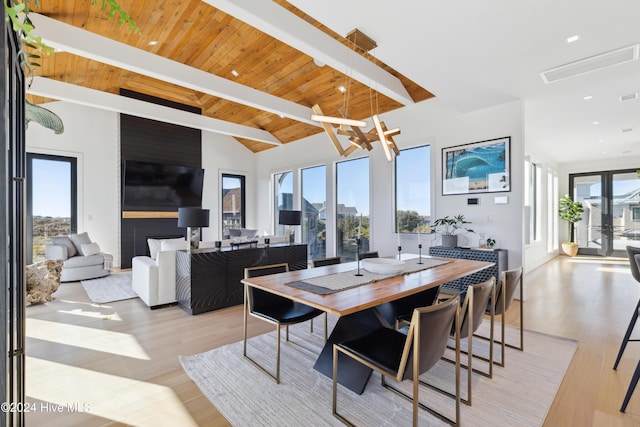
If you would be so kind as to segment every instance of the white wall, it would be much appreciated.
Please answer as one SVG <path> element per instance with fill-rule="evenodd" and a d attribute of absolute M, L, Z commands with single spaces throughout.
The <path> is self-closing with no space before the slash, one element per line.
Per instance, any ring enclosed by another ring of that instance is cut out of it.
<path fill-rule="evenodd" d="M 119 121 L 117 113 L 110 112 L 63 102 L 54 102 L 43 105 L 61 117 L 65 127 L 64 133 L 58 135 L 36 123 L 30 123 L 26 135 L 27 152 L 65 156 L 77 158 L 78 176 L 78 232 L 87 231 L 92 240 L 98 243 L 103 251 L 114 254 L 114 265 L 119 266 L 119 212 Z"/>
<path fill-rule="evenodd" d="M 389 128 L 400 127 L 402 134 L 394 138 L 400 149 L 431 143 L 433 179 L 432 217 L 463 214 L 473 223 L 470 227 L 493 237 L 497 240 L 497 247 L 509 249 L 509 267 L 523 265 L 522 208 L 524 137 L 522 102 L 515 102 L 467 114 L 463 114 L 447 109 L 436 98 L 385 114 L 383 118 Z M 441 148 L 502 137 L 511 136 L 511 193 L 441 196 Z M 295 143 L 258 153 L 256 177 L 257 192 L 256 204 L 260 213 L 257 222 L 258 228 L 271 230 L 273 222 L 272 191 L 270 184 L 271 173 L 281 171 L 326 164 L 329 178 L 327 197 L 328 205 L 334 200 L 335 177 L 334 168 L 335 162 L 341 160 L 325 134 L 321 133 Z M 387 162 L 379 143 L 374 143 L 374 150 L 370 152 L 356 152 L 348 158 L 355 158 L 361 155 L 371 155 L 371 219 L 372 225 L 371 248 L 379 251 L 383 255 L 392 255 L 396 249 L 397 236 L 394 232 L 393 193 L 393 164 Z M 417 252 L 417 236 L 401 235 L 404 251 Z M 497 195 L 509 197 L 508 205 L 496 205 L 493 198 Z M 476 206 L 467 206 L 467 197 L 477 197 L 481 202 Z M 334 242 L 327 240 L 328 254 L 332 251 Z M 334 218 L 333 213 L 328 211 L 327 218 Z M 332 230 L 328 227 L 327 235 L 332 236 Z"/>

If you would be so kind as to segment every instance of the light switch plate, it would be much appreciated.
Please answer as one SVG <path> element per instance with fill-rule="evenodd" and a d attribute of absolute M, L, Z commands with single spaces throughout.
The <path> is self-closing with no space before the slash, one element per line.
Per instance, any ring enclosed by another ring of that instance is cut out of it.
<path fill-rule="evenodd" d="M 508 204 L 508 196 L 495 196 L 494 199 L 494 204 Z"/>

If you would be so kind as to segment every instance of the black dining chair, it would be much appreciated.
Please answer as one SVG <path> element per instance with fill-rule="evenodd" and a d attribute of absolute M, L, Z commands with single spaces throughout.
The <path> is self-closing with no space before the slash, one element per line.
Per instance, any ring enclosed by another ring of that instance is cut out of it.
<path fill-rule="evenodd" d="M 418 424 L 418 408 L 422 408 L 442 420 L 453 425 L 458 425 L 460 418 L 460 367 L 459 336 L 456 334 L 456 368 L 455 381 L 456 385 L 455 418 L 450 418 L 419 401 L 419 377 L 430 370 L 444 354 L 452 326 L 459 330 L 459 299 L 457 295 L 444 302 L 432 306 L 414 309 L 407 334 L 388 328 L 382 327 L 362 337 L 350 341 L 333 344 L 333 387 L 332 414 L 345 423 L 352 425 L 346 417 L 338 413 L 337 400 L 337 385 L 339 352 L 354 359 L 381 374 L 383 386 L 393 391 L 413 403 L 413 426 Z M 387 383 L 385 379 L 388 376 L 399 383 L 405 380 L 412 380 L 413 386 L 411 396 Z"/>
<path fill-rule="evenodd" d="M 378 258 L 379 256 L 378 251 L 368 251 L 370 252 L 365 252 L 357 254 L 358 256 L 357 260 L 358 259 L 361 260 L 369 258 Z"/>
<path fill-rule="evenodd" d="M 289 341 L 289 335 L 288 326 L 306 321 L 323 314 L 323 311 L 289 299 L 245 284 L 244 313 L 244 331 L 243 356 L 279 384 L 280 380 L 280 348 L 281 326 L 286 326 L 286 340 Z M 263 367 L 247 354 L 247 327 L 249 314 L 276 326 L 276 371 L 275 375 Z M 245 268 L 245 279 L 279 273 L 288 272 L 289 268 L 287 263 Z M 326 328 L 325 330 L 325 342 L 326 340 Z"/>
<path fill-rule="evenodd" d="M 615 361 L 613 369 L 616 370 L 628 343 L 629 342 L 635 342 L 640 341 L 640 339 L 632 339 L 630 338 L 633 331 L 639 315 L 640 305 L 640 299 L 637 303 L 623 339 L 619 349 L 619 351 Z M 640 267 L 637 263 L 640 262 L 640 257 L 635 257 L 640 255 L 640 248 L 631 246 L 627 246 L 626 249 L 629 261 L 630 268 L 632 275 L 637 282 L 640 282 Z"/>
<path fill-rule="evenodd" d="M 330 257 L 319 259 L 315 259 L 310 261 L 310 264 L 312 268 L 331 265 L 340 264 L 342 259 L 338 256 L 334 257 Z"/>
<path fill-rule="evenodd" d="M 614 364 L 613 369 L 616 371 L 628 343 L 640 341 L 640 339 L 631 339 L 639 314 L 640 308 L 640 299 L 635 308 L 620 346 L 619 351 Z M 640 282 L 640 248 L 631 246 L 627 246 L 626 248 L 632 275 L 637 282 Z M 620 411 L 624 413 L 631 397 L 640 378 L 640 361 L 638 361 L 633 375 L 624 398 Z"/>

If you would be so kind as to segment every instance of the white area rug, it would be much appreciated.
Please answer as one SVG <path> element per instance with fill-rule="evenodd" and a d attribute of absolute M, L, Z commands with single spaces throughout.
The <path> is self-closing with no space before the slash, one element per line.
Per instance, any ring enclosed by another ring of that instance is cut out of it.
<path fill-rule="evenodd" d="M 113 273 L 106 277 L 80 281 L 91 300 L 96 303 L 106 303 L 138 297 L 132 289 L 132 285 L 131 272 L 120 272 Z"/>
<path fill-rule="evenodd" d="M 343 426 L 331 413 L 331 380 L 313 369 L 313 365 L 323 343 L 322 339 L 309 334 L 308 323 L 289 327 L 293 341 L 314 350 L 313 353 L 292 345 L 283 344 L 281 348 L 281 381 L 279 385 L 258 370 L 242 357 L 242 341 L 192 356 L 180 356 L 180 362 L 184 370 L 229 422 L 235 426 Z M 461 405 L 461 422 L 468 426 L 541 426 L 577 347 L 576 341 L 525 331 L 525 352 L 507 348 L 506 368 L 494 367 L 494 378 L 490 379 L 477 375 L 473 376 L 473 406 Z M 411 425 L 412 404 L 380 386 L 380 376 L 374 372 L 363 395 L 358 395 L 340 386 L 338 390 L 338 411 L 360 426 L 384 426 Z M 249 339 L 249 354 L 269 368 L 275 367 L 275 332 Z M 454 365 L 442 361 L 421 378 L 433 383 L 443 384 L 450 390 L 454 390 Z M 420 387 L 420 400 L 453 418 L 454 412 L 454 401 L 426 388 Z M 444 425 L 440 420 L 420 409 L 420 426 Z M 520 329 L 507 327 L 508 342 L 516 342 Z M 466 397 L 466 371 L 461 369 L 461 394 Z M 482 340 L 475 339 L 473 348 L 482 351 Z M 474 367 L 484 370 L 487 365 L 474 361 Z M 406 381 L 402 384 L 410 387 L 410 382 Z M 485 321 L 483 327 L 488 326 L 489 322 Z"/>

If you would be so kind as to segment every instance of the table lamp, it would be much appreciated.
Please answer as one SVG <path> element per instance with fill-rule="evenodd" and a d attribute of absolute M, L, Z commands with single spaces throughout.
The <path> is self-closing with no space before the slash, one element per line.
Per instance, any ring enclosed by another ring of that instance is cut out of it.
<path fill-rule="evenodd" d="M 301 225 L 301 211 L 297 210 L 279 210 L 279 224 L 284 225 L 292 226 Z M 289 244 L 292 244 L 295 240 L 295 233 L 291 227 L 289 227 Z"/>
<path fill-rule="evenodd" d="M 200 233 L 200 227 L 209 227 L 209 210 L 196 207 L 185 207 L 178 209 L 178 228 L 187 227 L 187 233 L 186 237 L 190 244 L 190 251 L 198 248 Z"/>

